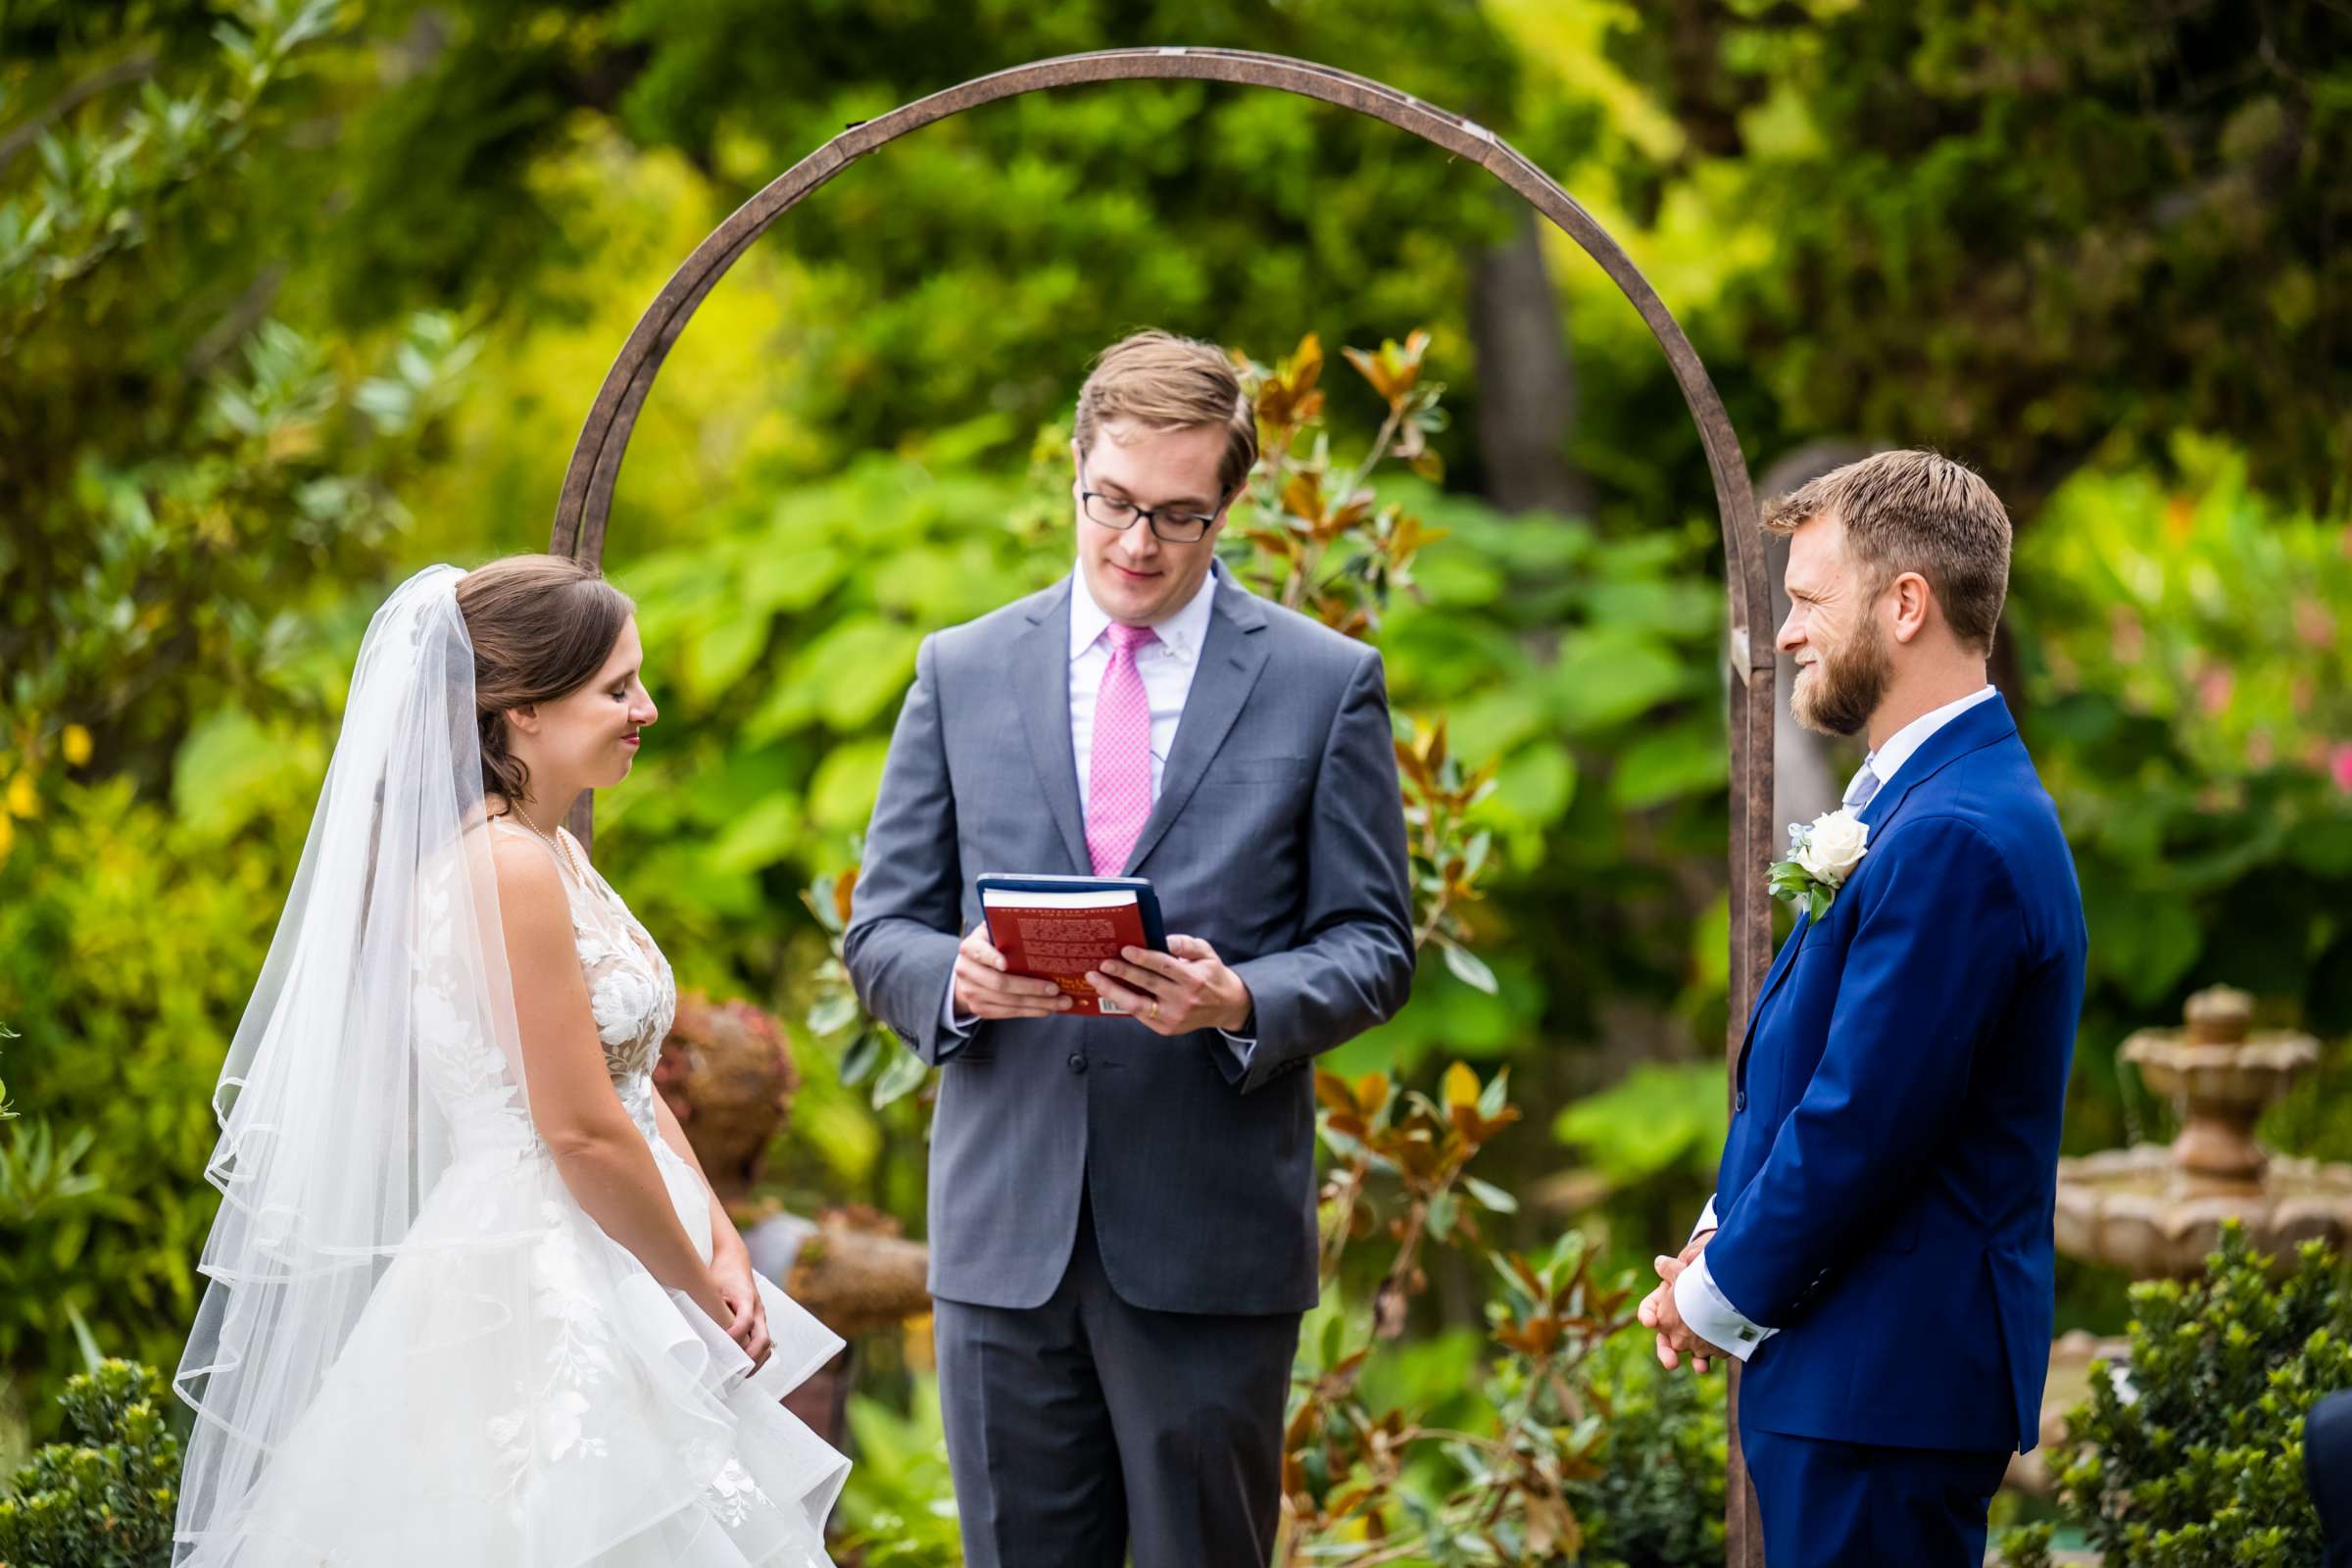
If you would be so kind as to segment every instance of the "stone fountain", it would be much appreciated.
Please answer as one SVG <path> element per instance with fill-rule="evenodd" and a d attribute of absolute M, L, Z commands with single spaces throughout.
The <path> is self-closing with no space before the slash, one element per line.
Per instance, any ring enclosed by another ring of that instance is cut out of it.
<path fill-rule="evenodd" d="M 2253 1136 L 2258 1117 L 2320 1060 L 2318 1041 L 2305 1034 L 2252 1028 L 2252 999 L 2243 991 L 2215 986 L 2188 999 L 2182 1027 L 2144 1029 L 2128 1038 L 2121 1052 L 2151 1090 L 2172 1100 L 2181 1126 L 2171 1146 L 2143 1145 L 2059 1160 L 2054 1225 L 2056 1247 L 2070 1256 L 2145 1278 L 2193 1276 L 2219 1244 L 2222 1222 L 2237 1218 L 2257 1250 L 2283 1260 L 2305 1240 L 2319 1239 L 2341 1250 L 2352 1232 L 2352 1165 L 2287 1157 L 2265 1149 Z M 2078 1329 L 2053 1345 L 2040 1429 L 2045 1446 L 2063 1436 L 2064 1415 L 2086 1396 L 2091 1362 L 2119 1365 L 2128 1357 L 2129 1340 L 2101 1339 Z M 2013 1461 L 2011 1482 L 2027 1491 L 2047 1492 L 2046 1447 Z"/>
<path fill-rule="evenodd" d="M 2180 1113 L 2181 1130 L 2170 1146 L 2141 1145 L 2059 1161 L 2055 1244 L 2070 1256 L 2123 1270 L 2137 1278 L 2191 1276 L 2218 1244 L 2222 1221 L 2236 1218 L 2257 1250 L 2284 1259 L 2304 1241 L 2318 1238 L 2340 1250 L 2352 1232 L 2352 1166 L 2279 1156 L 2257 1143 L 2253 1129 L 2260 1115 L 2319 1061 L 2319 1042 L 2304 1033 L 2251 1029 L 2252 1000 L 2245 992 L 2218 986 L 2190 997 L 2182 1028 L 2143 1029 L 2126 1040 L 2121 1058 L 2136 1065 L 2149 1089 L 2170 1099 Z"/>

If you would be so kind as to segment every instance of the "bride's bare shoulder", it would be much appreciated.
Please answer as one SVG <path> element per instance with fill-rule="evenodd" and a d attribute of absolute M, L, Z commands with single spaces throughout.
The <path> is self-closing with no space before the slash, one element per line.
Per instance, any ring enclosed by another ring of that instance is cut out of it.
<path fill-rule="evenodd" d="M 536 916 L 569 923 L 568 899 L 561 872 L 544 845 L 529 836 L 495 830 L 490 833 L 490 849 L 502 913 L 508 919 Z"/>

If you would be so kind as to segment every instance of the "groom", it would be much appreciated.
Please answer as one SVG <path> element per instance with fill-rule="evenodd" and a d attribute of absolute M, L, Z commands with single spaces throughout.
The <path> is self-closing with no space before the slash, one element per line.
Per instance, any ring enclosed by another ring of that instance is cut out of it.
<path fill-rule="evenodd" d="M 1977 1568 L 1984 1556 L 1987 1507 L 2012 1453 L 2034 1444 L 2053 1318 L 2052 1213 L 2061 1114 L 2083 982 L 2085 936 L 2079 888 L 2057 816 L 1985 666 L 2007 586 L 2011 526 L 1999 500 L 1977 474 L 1931 452 L 1886 452 L 1829 473 L 1767 507 L 1764 525 L 1791 541 L 1785 584 L 1792 606 L 1778 642 L 1798 663 L 1790 709 L 1810 729 L 1867 736 L 1870 752 L 1843 798 L 1867 838 L 1834 817 L 1805 858 L 1838 883 L 1820 919 L 1800 915 L 1761 988 L 1736 1072 L 1733 1115 L 1715 1194 L 1681 1258 L 1659 1258 L 1660 1287 L 1641 1308 L 1664 1361 L 1740 1359 L 1740 1438 L 1756 1489 L 1768 1568 L 1887 1564 Z"/>
<path fill-rule="evenodd" d="M 1256 460 L 1254 418 L 1226 356 L 1206 344 L 1148 331 L 1105 350 L 1080 394 L 1075 417 L 1075 571 L 1053 587 L 926 640 L 892 740 L 846 939 L 848 964 L 861 1001 L 940 1072 L 930 1169 L 929 1234 L 940 1391 L 968 1563 L 983 1568 L 1263 1568 L 1276 1529 L 1284 1406 L 1300 1315 L 1318 1298 L 1310 1059 L 1399 1009 L 1414 969 L 1405 838 L 1381 661 L 1371 649 L 1249 594 L 1213 564 L 1226 511 Z M 1135 875 L 1154 882 L 1171 954 L 1131 949 L 1094 981 L 1131 1016 L 1068 1017 L 1053 983 L 1010 975 L 988 940 L 972 879 L 982 872 Z"/>

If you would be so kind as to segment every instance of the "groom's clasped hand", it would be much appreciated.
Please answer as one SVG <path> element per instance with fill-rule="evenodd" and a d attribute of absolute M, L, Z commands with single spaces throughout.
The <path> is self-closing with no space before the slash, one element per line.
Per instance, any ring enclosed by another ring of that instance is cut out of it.
<path fill-rule="evenodd" d="M 1669 1370 L 1677 1368 L 1684 1356 L 1690 1357 L 1692 1372 L 1705 1374 L 1726 1352 L 1698 1336 L 1682 1318 L 1674 1300 L 1674 1283 L 1698 1255 L 1714 1233 L 1711 1228 L 1696 1235 L 1676 1257 L 1661 1255 L 1652 1260 L 1660 1282 L 1642 1302 L 1637 1315 L 1642 1326 L 1655 1330 L 1657 1359 Z"/>

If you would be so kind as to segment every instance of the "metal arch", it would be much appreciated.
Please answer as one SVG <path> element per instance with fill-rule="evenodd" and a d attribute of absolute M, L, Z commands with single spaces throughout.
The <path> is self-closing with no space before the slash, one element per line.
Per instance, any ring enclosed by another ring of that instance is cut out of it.
<path fill-rule="evenodd" d="M 972 79 L 848 127 L 757 193 L 714 230 L 674 272 L 635 325 L 595 397 L 564 476 L 551 537 L 550 552 L 600 564 L 617 471 L 640 410 L 663 360 L 702 301 L 747 248 L 785 213 L 854 161 L 907 133 L 974 107 L 1043 89 L 1126 80 L 1192 79 L 1271 88 L 1329 103 L 1387 122 L 1483 168 L 1577 242 L 1640 312 L 1668 360 L 1703 444 L 1718 504 L 1728 577 L 1732 812 L 1729 868 L 1732 919 L 1727 1062 L 1735 1065 L 1747 1010 L 1769 962 L 1770 909 L 1761 869 L 1771 841 L 1775 664 L 1764 555 L 1750 477 L 1727 412 L 1684 330 L 1622 247 L 1567 191 L 1488 128 L 1372 79 L 1315 63 L 1251 51 L 1162 47 L 1112 50 L 1043 60 Z M 1731 1561 L 1761 1565 L 1760 1545 L 1734 1425 Z M 592 836 L 592 799 L 583 795 L 570 823 L 584 843 Z"/>

